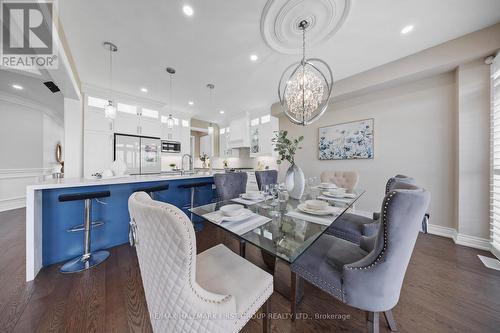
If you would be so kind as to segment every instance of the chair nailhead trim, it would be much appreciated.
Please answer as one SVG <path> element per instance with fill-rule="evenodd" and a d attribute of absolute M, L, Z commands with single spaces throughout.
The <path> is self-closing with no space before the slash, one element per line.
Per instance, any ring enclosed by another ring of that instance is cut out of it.
<path fill-rule="evenodd" d="M 354 270 L 366 270 L 371 268 L 375 266 L 381 261 L 384 256 L 387 246 L 387 237 L 388 233 L 387 228 L 387 209 L 391 200 L 397 192 L 394 191 L 389 194 L 388 195 L 384 203 L 383 214 L 382 219 L 384 231 L 384 244 L 382 250 L 375 260 L 374 262 L 369 265 L 361 267 L 355 267 L 347 265 L 343 266 L 347 269 Z"/>

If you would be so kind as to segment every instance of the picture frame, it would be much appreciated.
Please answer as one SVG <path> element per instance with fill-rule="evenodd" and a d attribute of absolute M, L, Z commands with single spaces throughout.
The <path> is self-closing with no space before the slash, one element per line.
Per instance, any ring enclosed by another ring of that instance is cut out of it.
<path fill-rule="evenodd" d="M 319 160 L 341 160 L 364 159 L 374 159 L 374 118 L 353 121 L 336 124 L 319 128 L 318 156 Z"/>

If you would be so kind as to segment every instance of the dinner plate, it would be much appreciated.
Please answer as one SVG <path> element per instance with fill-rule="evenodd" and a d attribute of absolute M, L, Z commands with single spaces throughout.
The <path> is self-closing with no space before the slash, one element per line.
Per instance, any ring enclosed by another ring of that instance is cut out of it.
<path fill-rule="evenodd" d="M 344 194 L 328 192 L 323 192 L 323 196 L 324 195 L 328 197 L 337 198 L 354 198 L 356 197 L 355 194 L 351 193 L 342 193 Z"/>
<path fill-rule="evenodd" d="M 303 212 L 309 214 L 321 216 L 327 215 L 331 215 L 335 213 L 336 211 L 336 209 L 335 208 L 330 206 L 326 209 L 322 210 L 314 210 L 308 209 L 306 205 L 304 204 L 299 204 L 296 208 Z"/>
<path fill-rule="evenodd" d="M 264 200 L 264 197 L 262 195 L 255 197 L 248 197 L 245 193 L 240 196 L 244 199 L 253 201 Z"/>
<path fill-rule="evenodd" d="M 220 221 L 222 221 L 219 223 L 228 222 L 236 222 L 245 220 L 253 214 L 253 212 L 248 209 L 241 209 L 241 213 L 239 215 L 233 216 L 223 216 Z"/>

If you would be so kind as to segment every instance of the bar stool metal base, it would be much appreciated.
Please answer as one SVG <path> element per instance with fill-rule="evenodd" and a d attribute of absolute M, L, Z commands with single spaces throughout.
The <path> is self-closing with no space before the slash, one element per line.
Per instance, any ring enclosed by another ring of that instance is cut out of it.
<path fill-rule="evenodd" d="M 97 251 L 90 253 L 90 257 L 85 259 L 85 255 L 77 257 L 67 262 L 60 268 L 60 272 L 66 274 L 80 272 L 86 270 L 90 268 L 98 265 L 104 261 L 109 257 L 110 253 L 107 251 Z"/>

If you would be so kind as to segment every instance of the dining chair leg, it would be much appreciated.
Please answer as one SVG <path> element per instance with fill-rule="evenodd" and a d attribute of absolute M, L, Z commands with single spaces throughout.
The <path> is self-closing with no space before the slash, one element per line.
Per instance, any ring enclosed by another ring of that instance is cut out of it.
<path fill-rule="evenodd" d="M 397 332 L 397 326 L 392 313 L 392 310 L 389 310 L 384 312 L 384 316 L 391 331 L 392 332 Z"/>
<path fill-rule="evenodd" d="M 367 324 L 367 328 L 369 333 L 379 333 L 379 312 L 370 312 L 368 313 Z"/>
<path fill-rule="evenodd" d="M 271 309 L 270 299 L 268 299 L 264 304 L 262 308 L 263 312 L 263 333 L 270 333 L 271 331 L 270 321 Z"/>
<path fill-rule="evenodd" d="M 294 322 L 297 316 L 298 300 L 299 285 L 300 283 L 299 279 L 301 278 L 295 273 L 296 272 L 291 271 L 291 286 L 290 291 L 291 313 L 291 320 Z"/>
<path fill-rule="evenodd" d="M 246 244 L 245 240 L 240 239 L 239 242 L 239 255 L 244 258 L 245 258 L 246 252 Z"/>

